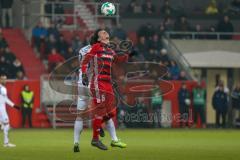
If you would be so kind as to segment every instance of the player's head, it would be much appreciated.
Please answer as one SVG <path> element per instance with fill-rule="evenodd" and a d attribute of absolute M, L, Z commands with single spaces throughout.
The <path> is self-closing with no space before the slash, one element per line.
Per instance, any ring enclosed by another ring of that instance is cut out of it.
<path fill-rule="evenodd" d="M 29 91 L 29 87 L 26 83 L 26 85 L 24 85 L 24 89 L 25 91 Z"/>
<path fill-rule="evenodd" d="M 6 84 L 7 76 L 3 74 L 1 74 L 0 77 L 0 84 L 5 85 Z"/>
<path fill-rule="evenodd" d="M 108 32 L 106 30 L 102 29 L 97 29 L 91 39 L 90 44 L 93 43 L 93 44 L 99 42 L 107 44 L 109 44 L 109 37 L 110 37 Z"/>

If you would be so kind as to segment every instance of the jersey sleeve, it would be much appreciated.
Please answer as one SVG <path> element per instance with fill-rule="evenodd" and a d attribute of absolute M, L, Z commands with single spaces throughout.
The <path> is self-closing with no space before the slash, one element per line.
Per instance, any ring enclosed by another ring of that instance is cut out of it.
<path fill-rule="evenodd" d="M 12 107 L 14 106 L 14 103 L 8 98 L 7 94 L 7 90 L 5 88 L 1 88 L 1 96 L 2 96 L 5 103 Z"/>
<path fill-rule="evenodd" d="M 98 50 L 98 45 L 93 45 L 91 49 L 89 51 L 84 57 L 81 64 L 81 69 L 82 73 L 86 73 L 87 72 L 88 64 L 90 61 L 96 54 L 97 48 Z"/>

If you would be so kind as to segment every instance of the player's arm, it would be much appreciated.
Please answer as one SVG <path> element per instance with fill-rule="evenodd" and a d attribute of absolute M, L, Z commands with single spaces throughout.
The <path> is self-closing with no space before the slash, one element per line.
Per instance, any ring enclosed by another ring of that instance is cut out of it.
<path fill-rule="evenodd" d="M 129 57 L 128 54 L 129 53 L 121 54 L 117 54 L 115 51 L 114 54 L 115 52 L 114 58 L 114 62 L 118 63 L 119 62 L 127 62 Z"/>
<path fill-rule="evenodd" d="M 7 91 L 4 89 L 1 90 L 1 95 L 3 96 L 4 100 L 5 103 L 11 107 L 16 109 L 20 109 L 20 107 L 16 105 L 9 99 L 7 95 Z"/>
<path fill-rule="evenodd" d="M 98 47 L 97 45 L 93 45 L 89 52 L 87 53 L 83 59 L 81 64 L 82 78 L 82 84 L 86 86 L 88 86 L 89 80 L 88 82 L 87 71 L 88 65 L 92 58 L 96 55 Z"/>

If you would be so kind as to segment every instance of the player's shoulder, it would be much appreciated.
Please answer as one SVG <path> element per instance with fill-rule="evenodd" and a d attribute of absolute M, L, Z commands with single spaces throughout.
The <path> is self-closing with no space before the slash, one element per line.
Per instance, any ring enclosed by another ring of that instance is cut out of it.
<path fill-rule="evenodd" d="M 91 45 L 87 45 L 82 48 L 84 50 L 89 50 L 91 47 Z"/>
<path fill-rule="evenodd" d="M 7 91 L 5 86 L 1 85 L 0 84 L 0 89 L 1 93 L 5 93 Z"/>
<path fill-rule="evenodd" d="M 87 45 L 83 47 L 82 47 L 79 52 L 80 53 L 84 53 L 88 52 L 91 48 L 91 45 Z"/>

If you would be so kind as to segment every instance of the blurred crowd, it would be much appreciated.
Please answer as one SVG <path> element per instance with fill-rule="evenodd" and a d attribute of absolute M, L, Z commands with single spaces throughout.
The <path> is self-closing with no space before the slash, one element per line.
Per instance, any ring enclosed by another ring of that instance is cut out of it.
<path fill-rule="evenodd" d="M 9 46 L 7 42 L 3 36 L 2 30 L 0 28 L 0 74 L 8 75 L 6 76 L 10 79 L 17 79 L 21 80 L 26 79 L 25 74 L 24 68 L 21 62 L 9 48 Z"/>
<path fill-rule="evenodd" d="M 222 16 L 220 20 L 215 24 L 211 25 L 211 26 L 206 28 L 202 27 L 202 24 L 198 24 L 194 25 L 190 23 L 188 19 L 185 15 L 182 15 L 174 19 L 170 17 L 166 17 L 163 21 L 160 22 L 159 26 L 155 26 L 150 23 L 144 25 L 139 28 L 138 35 L 146 34 L 144 35 L 149 36 L 150 36 L 156 33 L 159 35 L 163 35 L 165 31 L 166 32 L 195 32 L 195 36 L 194 39 L 216 39 L 218 38 L 216 33 L 219 32 L 219 33 L 223 33 L 227 32 L 229 34 L 224 34 L 219 37 L 221 39 L 232 39 L 232 34 L 234 31 L 234 27 L 228 15 L 226 15 Z M 191 34 L 182 34 L 178 33 L 180 34 L 172 34 L 171 38 L 189 39 L 193 38 Z"/>
<path fill-rule="evenodd" d="M 136 14 L 154 15 L 154 14 L 166 16 L 174 16 L 180 14 L 182 14 L 187 11 L 174 5 L 174 1 L 168 0 L 164 0 L 160 3 L 164 2 L 163 3 L 159 9 L 152 1 L 152 0 L 141 1 L 137 0 L 131 0 L 125 10 L 127 13 L 134 14 L 138 15 Z M 197 7 L 194 8 L 194 5 L 191 11 L 192 14 L 200 14 L 212 15 L 216 15 L 225 13 L 229 14 L 238 15 L 240 14 L 240 1 L 238 0 L 231 0 L 228 5 L 224 5 L 224 4 L 216 0 L 209 0 L 209 2 L 205 8 Z"/>

